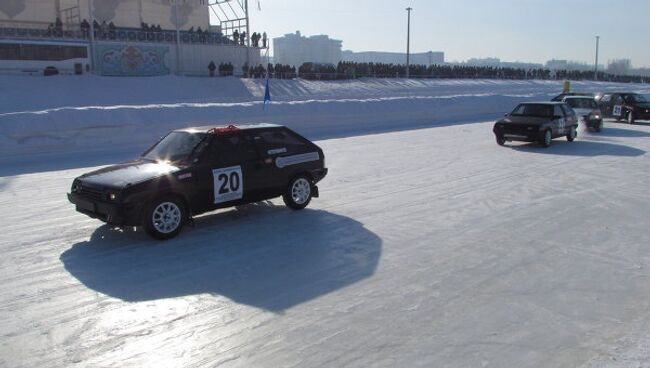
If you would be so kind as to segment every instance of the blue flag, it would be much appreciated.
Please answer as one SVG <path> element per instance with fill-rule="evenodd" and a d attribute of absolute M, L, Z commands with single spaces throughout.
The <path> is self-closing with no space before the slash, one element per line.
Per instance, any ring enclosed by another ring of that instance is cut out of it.
<path fill-rule="evenodd" d="M 270 104 L 271 102 L 271 97 L 269 85 L 269 79 L 267 76 L 266 84 L 264 100 L 264 109 L 266 108 L 267 104 Z"/>

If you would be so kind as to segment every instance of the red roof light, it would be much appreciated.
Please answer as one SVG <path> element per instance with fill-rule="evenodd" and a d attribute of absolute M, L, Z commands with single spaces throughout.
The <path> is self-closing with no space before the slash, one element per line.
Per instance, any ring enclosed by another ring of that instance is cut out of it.
<path fill-rule="evenodd" d="M 231 124 L 226 127 L 220 128 L 214 128 L 209 130 L 207 134 L 212 134 L 221 135 L 234 132 L 241 130 L 240 129 L 234 125 Z"/>

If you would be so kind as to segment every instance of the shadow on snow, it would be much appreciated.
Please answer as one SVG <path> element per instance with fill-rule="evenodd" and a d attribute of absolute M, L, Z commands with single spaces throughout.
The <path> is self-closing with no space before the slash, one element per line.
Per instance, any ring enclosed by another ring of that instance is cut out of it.
<path fill-rule="evenodd" d="M 184 231 L 175 239 L 164 242 L 153 241 L 140 231 L 118 231 L 106 226 L 98 227 L 89 240 L 74 245 L 60 256 L 60 260 L 71 274 L 89 288 L 112 297 L 131 302 L 154 300 L 207 293 L 223 296 L 235 302 L 275 312 L 279 312 L 358 282 L 374 274 L 380 258 L 382 242 L 378 236 L 353 219 L 325 211 L 307 209 L 297 212 L 265 202 L 196 218 L 196 228 Z"/>
<path fill-rule="evenodd" d="M 555 155 L 576 156 L 592 157 L 599 156 L 610 156 L 635 157 L 644 155 L 647 152 L 630 146 L 602 142 L 582 141 L 568 142 L 557 139 L 553 141 L 552 145 L 546 149 L 535 143 L 531 143 L 515 146 L 508 146 L 519 151 L 541 154 Z"/>

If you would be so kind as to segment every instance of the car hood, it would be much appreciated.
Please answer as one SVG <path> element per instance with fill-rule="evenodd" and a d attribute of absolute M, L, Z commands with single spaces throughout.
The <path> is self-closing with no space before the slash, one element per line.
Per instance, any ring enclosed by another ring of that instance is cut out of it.
<path fill-rule="evenodd" d="M 149 160 L 138 159 L 134 161 L 110 166 L 82 175 L 79 178 L 83 183 L 105 187 L 114 188 L 122 188 L 148 180 L 178 172 L 181 168 L 167 163 L 147 161 Z"/>
<path fill-rule="evenodd" d="M 504 124 L 521 124 L 540 125 L 548 122 L 552 119 L 548 118 L 539 117 L 525 116 L 509 116 L 505 118 L 498 121 L 497 123 Z"/>
<path fill-rule="evenodd" d="M 650 103 L 635 103 L 634 106 L 638 108 L 645 109 L 650 109 Z"/>

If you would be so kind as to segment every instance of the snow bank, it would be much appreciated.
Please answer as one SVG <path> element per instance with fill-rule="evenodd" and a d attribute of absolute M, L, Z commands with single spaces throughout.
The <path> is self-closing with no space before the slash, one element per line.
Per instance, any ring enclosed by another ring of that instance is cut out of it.
<path fill-rule="evenodd" d="M 49 78 L 0 76 L 0 93 L 7 97 L 0 101 L 0 153 L 4 156 L 50 152 L 67 153 L 119 147 L 147 146 L 169 130 L 181 127 L 239 122 L 267 122 L 287 125 L 313 139 L 319 139 L 454 124 L 471 121 L 496 119 L 522 100 L 545 100 L 561 91 L 561 82 L 541 81 L 441 80 L 366 79 L 336 82 L 319 82 L 299 80 L 273 80 L 271 86 L 274 103 L 269 109 L 263 110 L 262 100 L 264 85 L 263 80 L 242 80 L 235 78 L 181 78 L 172 76 L 155 78 L 120 78 L 85 76 L 64 76 Z M 575 89 L 594 91 L 625 88 L 649 92 L 646 86 L 586 82 L 573 84 Z"/>

